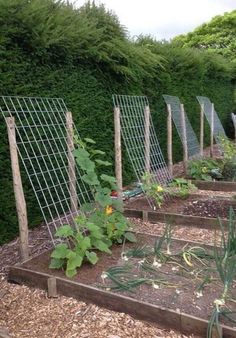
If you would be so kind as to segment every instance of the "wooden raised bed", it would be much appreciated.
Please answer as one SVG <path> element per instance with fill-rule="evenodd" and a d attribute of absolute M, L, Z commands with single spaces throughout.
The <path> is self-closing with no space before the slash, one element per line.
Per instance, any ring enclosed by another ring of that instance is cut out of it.
<path fill-rule="evenodd" d="M 206 334 L 208 321 L 201 318 L 177 311 L 135 299 L 125 295 L 102 290 L 96 287 L 83 283 L 65 278 L 52 273 L 55 271 L 48 273 L 40 271 L 34 264 L 34 260 L 40 260 L 44 254 L 39 255 L 39 256 L 25 262 L 25 263 L 10 268 L 8 279 L 11 282 L 28 285 L 29 286 L 47 290 L 49 284 L 54 284 L 57 293 L 68 297 L 72 297 L 85 302 L 95 304 L 114 311 L 123 312 L 129 314 L 138 319 L 144 320 L 155 323 L 164 328 L 171 328 L 187 334 L 196 334 L 203 338 Z M 222 325 L 223 337 L 229 338 L 236 337 L 236 329 L 228 326 Z"/>
<path fill-rule="evenodd" d="M 219 229 L 220 227 L 219 222 L 217 218 L 194 216 L 172 213 L 157 211 L 138 210 L 132 209 L 124 209 L 124 215 L 127 217 L 141 218 L 145 222 L 157 223 L 158 222 L 169 222 L 174 225 L 192 226 L 204 229 Z M 227 219 L 221 219 L 222 225 L 227 225 L 228 221 Z"/>
<path fill-rule="evenodd" d="M 229 211 L 230 207 L 232 207 L 236 213 L 236 200 L 228 197 L 227 198 L 220 196 L 209 197 L 202 195 L 193 194 L 185 199 L 175 198 L 168 200 L 166 200 L 160 208 L 154 211 L 150 206 L 145 196 L 136 197 L 129 200 L 125 203 L 124 215 L 128 217 L 140 218 L 145 222 L 149 221 L 153 223 L 162 222 L 168 222 L 174 225 L 180 225 L 193 226 L 208 229 L 215 229 L 220 228 L 218 217 L 221 219 L 222 224 L 226 225 L 228 223 Z"/>
<path fill-rule="evenodd" d="M 235 191 L 236 193 L 236 182 L 220 181 L 208 181 L 196 180 L 192 180 L 192 182 L 198 189 L 205 190 L 218 191 L 231 192 Z"/>

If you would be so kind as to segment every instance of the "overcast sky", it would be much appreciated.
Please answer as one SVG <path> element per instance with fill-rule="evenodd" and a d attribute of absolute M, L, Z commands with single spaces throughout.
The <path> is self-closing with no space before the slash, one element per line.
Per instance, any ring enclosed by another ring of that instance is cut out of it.
<path fill-rule="evenodd" d="M 236 9 L 236 0 L 94 0 L 97 4 L 102 3 L 107 7 L 105 8 L 112 10 L 119 17 L 121 24 L 127 28 L 131 36 L 142 34 L 149 34 L 155 37 L 159 40 L 164 39 L 169 39 L 177 35 L 189 32 L 201 24 L 208 21 L 215 16 Z M 85 0 L 69 0 L 77 5 L 75 7 L 79 7 L 85 3 Z"/>

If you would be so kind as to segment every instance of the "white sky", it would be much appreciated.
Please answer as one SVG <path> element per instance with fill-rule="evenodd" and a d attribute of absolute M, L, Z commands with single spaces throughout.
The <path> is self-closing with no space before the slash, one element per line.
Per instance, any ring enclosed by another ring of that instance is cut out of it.
<path fill-rule="evenodd" d="M 118 16 L 121 23 L 123 25 L 127 28 L 131 36 L 142 34 L 149 34 L 155 37 L 159 40 L 164 39 L 169 39 L 177 35 L 189 32 L 203 23 L 208 21 L 215 16 L 236 9 L 236 0 L 95 0 L 96 4 L 103 3 L 106 7 L 106 8 L 113 11 Z M 77 5 L 75 7 L 79 7 L 85 3 L 85 0 L 69 0 Z"/>

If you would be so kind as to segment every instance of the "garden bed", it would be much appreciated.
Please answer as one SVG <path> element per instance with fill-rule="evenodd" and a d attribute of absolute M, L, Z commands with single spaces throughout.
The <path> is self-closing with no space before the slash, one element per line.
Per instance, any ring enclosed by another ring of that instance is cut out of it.
<path fill-rule="evenodd" d="M 194 185 L 199 189 L 204 190 L 218 191 L 231 192 L 236 192 L 236 182 L 222 181 L 211 181 L 195 180 L 191 180 Z"/>
<path fill-rule="evenodd" d="M 76 276 L 71 279 L 66 278 L 61 270 L 49 270 L 50 251 L 42 254 L 20 265 L 11 268 L 9 274 L 9 281 L 32 286 L 43 289 L 47 289 L 47 282 L 50 277 L 55 276 L 56 280 L 57 292 L 66 296 L 74 297 L 87 302 L 91 302 L 116 311 L 128 313 L 138 318 L 154 322 L 166 327 L 173 328 L 186 333 L 194 333 L 202 336 L 206 333 L 207 321 L 211 314 L 213 301 L 219 296 L 222 288 L 218 283 L 210 283 L 203 292 L 204 296 L 199 298 L 196 295 L 196 287 L 199 282 L 194 279 L 189 268 L 189 274 L 184 270 L 174 271 L 172 264 L 163 264 L 160 270 L 157 267 L 157 274 L 156 279 L 162 279 L 167 281 L 167 285 L 164 281 L 154 284 L 144 284 L 131 291 L 122 291 L 114 292 L 110 280 L 102 278 L 103 274 L 108 268 L 133 264 L 132 271 L 133 276 L 137 276 L 140 272 L 140 264 L 141 258 L 129 258 L 128 262 L 122 258 L 122 246 L 113 246 L 112 255 L 103 254 L 99 254 L 100 259 L 95 266 L 84 264 Z M 157 237 L 143 234 L 139 236 L 139 247 L 145 245 L 153 246 Z M 188 242 L 177 240 L 173 240 L 171 244 L 171 251 L 174 253 L 179 252 Z M 223 328 L 224 337 L 236 337 L 236 330 L 226 322 Z M 137 248 L 137 244 L 127 244 L 125 250 Z M 143 276 L 148 277 L 148 272 L 144 272 Z M 194 262 L 196 269 L 199 263 Z M 192 245 L 190 241 L 190 246 L 196 246 L 196 242 Z"/>
<path fill-rule="evenodd" d="M 203 195 L 190 195 L 187 199 L 173 198 L 165 201 L 161 207 L 154 211 L 151 208 L 147 199 L 143 196 L 131 199 L 125 203 L 125 209 L 124 214 L 128 217 L 132 217 L 141 218 L 145 221 L 155 222 L 160 221 L 165 222 L 167 221 L 173 224 L 194 225 L 203 228 L 208 228 L 219 227 L 218 216 L 222 219 L 222 224 L 227 224 L 227 219 L 229 215 L 229 210 L 231 206 L 235 212 L 236 210 L 236 201 L 232 199 L 220 197 L 219 198 L 213 197 L 207 197 Z"/>

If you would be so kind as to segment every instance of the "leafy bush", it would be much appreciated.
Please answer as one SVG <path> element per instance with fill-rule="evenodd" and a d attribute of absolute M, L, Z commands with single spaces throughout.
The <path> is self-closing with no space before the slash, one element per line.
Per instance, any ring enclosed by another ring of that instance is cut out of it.
<path fill-rule="evenodd" d="M 214 179 L 218 179 L 222 178 L 222 162 L 211 159 L 196 159 L 198 160 L 193 160 L 188 162 L 188 165 L 187 172 L 190 177 L 194 179 L 201 180 L 210 181 Z"/>
<path fill-rule="evenodd" d="M 172 182 L 170 183 L 166 189 L 167 192 L 172 196 L 183 198 L 187 198 L 190 194 L 197 190 L 197 187 L 189 180 L 187 180 L 183 178 L 174 178 Z"/>

